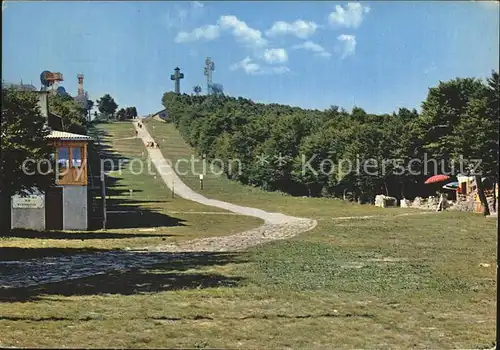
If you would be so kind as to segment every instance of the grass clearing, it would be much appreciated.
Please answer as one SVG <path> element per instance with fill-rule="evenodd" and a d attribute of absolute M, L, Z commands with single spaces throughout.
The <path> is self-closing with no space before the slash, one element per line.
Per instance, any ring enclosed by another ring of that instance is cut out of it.
<path fill-rule="evenodd" d="M 495 335 L 495 287 L 496 221 L 472 213 L 454 212 L 408 216 L 397 215 L 416 211 L 401 209 L 382 209 L 323 199 L 297 198 L 247 188 L 223 179 L 211 179 L 213 187 L 207 183 L 204 192 L 207 196 L 262 208 L 270 211 L 317 218 L 319 223 L 316 229 L 286 241 L 278 241 L 250 249 L 246 252 L 223 257 L 184 257 L 177 262 L 159 265 L 152 268 L 113 273 L 70 282 L 55 283 L 36 291 L 36 297 L 29 301 L 0 303 L 0 346 L 63 347 L 125 347 L 129 348 L 178 347 L 201 348 L 207 347 L 278 348 L 492 348 Z M 339 220 L 335 216 L 386 215 L 367 219 Z M 169 124 L 161 124 L 154 132 L 161 132 Z M 163 152 L 169 154 L 168 145 L 161 144 Z M 120 122 L 106 127 L 121 128 Z M 231 216 L 213 215 L 227 220 Z"/>

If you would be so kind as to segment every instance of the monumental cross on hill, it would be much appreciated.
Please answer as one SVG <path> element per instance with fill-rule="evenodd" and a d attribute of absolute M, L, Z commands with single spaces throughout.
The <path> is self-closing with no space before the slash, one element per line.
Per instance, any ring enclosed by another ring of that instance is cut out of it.
<path fill-rule="evenodd" d="M 175 80 L 175 92 L 178 94 L 180 94 L 180 79 L 184 79 L 184 74 L 179 72 L 181 71 L 180 70 L 178 66 L 174 71 L 176 72 L 172 75 L 171 76 L 171 80 Z"/>

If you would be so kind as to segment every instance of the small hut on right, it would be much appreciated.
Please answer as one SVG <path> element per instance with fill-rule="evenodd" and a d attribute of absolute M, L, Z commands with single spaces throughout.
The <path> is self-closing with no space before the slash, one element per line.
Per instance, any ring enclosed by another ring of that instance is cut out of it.
<path fill-rule="evenodd" d="M 483 206 L 480 200 L 477 189 L 476 181 L 474 176 L 458 175 L 457 180 L 459 184 L 457 190 L 457 202 L 468 203 L 473 207 L 469 210 L 479 213 L 483 212 Z M 490 212 L 496 212 L 498 204 L 498 184 L 493 185 L 493 184 L 489 182 L 487 178 L 481 178 L 485 183 L 485 194 L 490 208 Z M 492 203 L 496 203 L 495 205 Z"/>

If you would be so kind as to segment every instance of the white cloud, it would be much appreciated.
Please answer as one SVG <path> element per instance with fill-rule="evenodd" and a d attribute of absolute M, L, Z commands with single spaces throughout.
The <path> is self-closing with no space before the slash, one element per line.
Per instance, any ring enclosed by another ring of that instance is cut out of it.
<path fill-rule="evenodd" d="M 344 7 L 336 4 L 335 9 L 328 17 L 330 24 L 335 25 L 341 26 L 349 28 L 357 28 L 362 22 L 364 18 L 364 15 L 369 13 L 371 9 L 367 6 L 364 6 L 360 3 L 349 3 Z"/>
<path fill-rule="evenodd" d="M 341 49 L 341 57 L 342 59 L 355 53 L 356 43 L 356 39 L 354 35 L 350 35 L 342 34 L 337 37 L 337 38 L 341 43 L 342 48 Z"/>
<path fill-rule="evenodd" d="M 264 60 L 269 63 L 282 63 L 287 61 L 288 59 L 288 55 L 285 49 L 281 48 L 276 48 L 278 49 L 267 49 L 264 53 Z"/>
<path fill-rule="evenodd" d="M 240 20 L 234 16 L 221 16 L 215 25 L 206 25 L 202 27 L 196 28 L 191 32 L 179 32 L 175 40 L 178 43 L 182 42 L 193 41 L 201 39 L 206 39 L 211 40 L 217 38 L 221 32 L 226 30 L 231 32 L 237 41 L 248 47 L 256 49 L 265 47 L 268 45 L 268 41 L 263 37 L 261 32 L 248 26 L 245 22 Z"/>
<path fill-rule="evenodd" d="M 300 20 L 296 20 L 295 22 L 289 23 L 282 21 L 278 21 L 274 23 L 270 29 L 266 31 L 266 35 L 270 37 L 275 37 L 277 36 L 290 34 L 302 39 L 305 39 L 314 34 L 318 26 L 315 22 Z"/>
<path fill-rule="evenodd" d="M 318 56 L 324 57 L 327 58 L 331 57 L 331 54 L 328 52 L 320 45 L 311 41 L 306 41 L 305 43 L 299 44 L 293 46 L 292 49 L 301 49 L 308 50 L 313 52 Z"/>
<path fill-rule="evenodd" d="M 264 47 L 268 44 L 267 40 L 262 37 L 262 33 L 258 30 L 252 28 L 248 26 L 245 22 L 240 20 L 235 16 L 221 16 L 218 21 L 218 25 L 219 25 L 221 29 L 226 29 L 231 30 L 234 37 L 239 41 L 247 46 L 256 48 L 260 47 Z"/>
<path fill-rule="evenodd" d="M 251 57 L 247 57 L 240 62 L 239 62 L 230 66 L 230 70 L 234 70 L 233 71 L 241 69 L 250 75 L 263 75 L 280 74 L 284 74 L 290 71 L 289 67 L 284 66 L 270 67 L 262 67 L 258 64 L 252 61 Z"/>
<path fill-rule="evenodd" d="M 191 7 L 194 9 L 203 8 L 204 6 L 205 5 L 201 2 L 197 1 L 192 1 L 191 3 Z"/>
<path fill-rule="evenodd" d="M 212 40 L 218 38 L 220 34 L 219 26 L 215 25 L 207 25 L 202 27 L 196 28 L 190 32 L 179 32 L 174 40 L 177 43 L 182 43 L 194 41 L 202 39 L 208 40 Z"/>
<path fill-rule="evenodd" d="M 242 69 L 248 74 L 254 74 L 260 71 L 261 69 L 260 65 L 256 63 L 253 63 L 250 57 L 246 57 L 246 58 L 242 60 L 242 61 L 232 65 L 230 69 L 234 71 L 235 70 Z"/>

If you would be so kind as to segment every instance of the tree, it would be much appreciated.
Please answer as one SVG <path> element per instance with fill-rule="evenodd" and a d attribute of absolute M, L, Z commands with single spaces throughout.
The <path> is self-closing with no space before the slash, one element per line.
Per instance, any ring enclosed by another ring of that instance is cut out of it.
<path fill-rule="evenodd" d="M 126 110 L 123 108 L 121 108 L 116 114 L 117 119 L 120 120 L 124 120 L 126 117 Z"/>
<path fill-rule="evenodd" d="M 86 112 L 82 106 L 79 103 L 69 96 L 49 95 L 49 106 L 50 110 L 57 114 L 61 116 L 63 120 L 63 131 L 80 134 L 86 134 L 85 124 L 86 122 Z"/>
<path fill-rule="evenodd" d="M 118 107 L 118 106 L 114 100 L 109 94 L 105 94 L 98 100 L 97 101 L 97 105 L 100 113 L 105 114 L 105 115 L 114 117 L 114 115 Z"/>
<path fill-rule="evenodd" d="M 128 107 L 124 108 L 121 108 L 116 114 L 117 119 L 120 120 L 132 119 L 136 117 L 137 117 L 137 112 L 136 107 Z"/>
<path fill-rule="evenodd" d="M 133 119 L 134 117 L 134 108 L 136 107 L 127 107 L 125 111 L 126 112 L 125 115 L 125 119 Z"/>
<path fill-rule="evenodd" d="M 23 170 L 23 162 L 28 159 L 39 160 L 49 160 L 52 152 L 46 141 L 49 130 L 46 126 L 46 119 L 41 115 L 36 94 L 27 92 L 2 89 L 1 141 L 0 170 L 0 200 L 2 213 L 10 213 L 10 197 L 15 194 L 28 194 L 33 192 L 33 188 L 37 187 L 43 190 L 49 185 L 53 183 L 53 178 L 50 174 L 44 175 L 37 171 L 35 163 L 27 162 Z M 2 224 L 7 225 L 2 229 L 10 228 L 9 220 L 2 220 Z M 40 169 L 44 172 L 48 169 Z"/>

